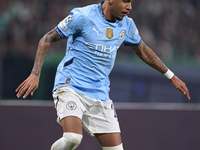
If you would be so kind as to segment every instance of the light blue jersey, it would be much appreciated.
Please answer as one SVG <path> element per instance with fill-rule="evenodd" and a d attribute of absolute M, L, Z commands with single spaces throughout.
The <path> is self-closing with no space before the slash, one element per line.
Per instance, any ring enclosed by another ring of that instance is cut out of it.
<path fill-rule="evenodd" d="M 103 101 L 109 101 L 109 89 L 110 82 L 108 77 L 114 65 L 117 52 L 118 49 L 122 43 L 129 46 L 137 46 L 141 44 L 141 38 L 133 20 L 125 16 L 122 20 L 114 22 L 107 20 L 103 14 L 101 4 L 97 4 L 80 8 L 76 8 L 71 11 L 70 15 L 66 17 L 63 21 L 61 21 L 55 29 L 60 36 L 65 39 L 68 39 L 66 50 L 66 55 L 60 63 L 58 67 L 55 79 L 54 89 L 55 91 L 58 87 L 67 86 L 71 88 L 77 92 L 86 96 L 92 99 L 99 99 Z"/>

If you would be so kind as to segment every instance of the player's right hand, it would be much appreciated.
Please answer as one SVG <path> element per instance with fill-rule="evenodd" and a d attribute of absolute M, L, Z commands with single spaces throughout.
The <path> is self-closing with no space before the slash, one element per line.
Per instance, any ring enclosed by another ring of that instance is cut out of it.
<path fill-rule="evenodd" d="M 18 93 L 16 95 L 18 99 L 19 98 L 23 95 L 23 98 L 26 98 L 30 93 L 32 97 L 34 92 L 38 87 L 39 83 L 39 76 L 33 75 L 35 74 L 30 74 L 30 76 L 22 83 L 21 83 L 15 91 L 16 92 Z"/>

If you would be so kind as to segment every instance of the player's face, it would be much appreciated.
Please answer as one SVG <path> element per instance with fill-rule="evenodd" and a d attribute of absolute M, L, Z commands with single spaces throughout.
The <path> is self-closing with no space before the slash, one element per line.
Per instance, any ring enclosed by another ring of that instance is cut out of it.
<path fill-rule="evenodd" d="M 113 3 L 111 7 L 111 14 L 113 17 L 114 18 L 120 20 L 124 19 L 122 18 L 129 14 L 129 12 L 132 8 L 131 4 L 132 2 L 132 0 L 113 0 Z"/>

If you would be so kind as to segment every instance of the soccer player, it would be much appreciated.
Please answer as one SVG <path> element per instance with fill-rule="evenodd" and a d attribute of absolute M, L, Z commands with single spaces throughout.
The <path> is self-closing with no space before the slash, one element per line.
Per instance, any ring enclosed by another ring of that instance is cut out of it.
<path fill-rule="evenodd" d="M 18 99 L 22 94 L 24 99 L 30 94 L 32 95 L 37 88 L 39 83 L 39 79 L 43 63 L 51 43 L 64 39 L 68 39 L 65 56 L 58 66 L 53 91 L 53 96 L 58 118 L 57 121 L 62 125 L 63 131 L 63 136 L 59 139 L 51 146 L 51 150 L 74 150 L 80 143 L 82 139 L 82 127 L 91 135 L 96 137 L 100 143 L 103 150 L 123 150 L 119 124 L 115 112 L 113 103 L 109 97 L 109 84 L 110 84 L 108 76 L 113 68 L 117 51 L 123 42 L 126 46 L 130 46 L 143 61 L 166 76 L 178 90 L 189 99 L 190 99 L 189 91 L 184 83 L 169 70 L 149 47 L 145 45 L 144 41 L 141 38 L 133 20 L 127 16 L 132 8 L 131 6 L 132 0 L 106 0 L 99 4 L 90 5 L 85 7 L 73 9 L 70 14 L 53 29 L 42 37 L 39 43 L 33 68 L 30 75 L 16 90 Z"/>

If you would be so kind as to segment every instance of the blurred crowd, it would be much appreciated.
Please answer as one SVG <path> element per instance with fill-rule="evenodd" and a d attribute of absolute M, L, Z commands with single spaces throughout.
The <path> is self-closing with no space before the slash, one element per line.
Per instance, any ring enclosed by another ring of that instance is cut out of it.
<path fill-rule="evenodd" d="M 145 43 L 152 48 L 161 59 L 168 60 L 191 60 L 200 61 L 200 18 L 200 1 L 196 0 L 134 0 L 132 3 L 132 10 L 129 16 L 132 17 L 136 24 Z M 37 45 L 41 37 L 47 32 L 53 28 L 64 18 L 69 14 L 70 10 L 76 7 L 80 7 L 91 4 L 100 2 L 99 0 L 95 1 L 89 0 L 36 0 L 0 0 L 0 59 L 9 56 L 18 57 L 22 56 L 34 59 Z M 53 52 L 58 53 L 65 50 L 66 42 L 59 42 L 52 45 L 51 50 Z M 128 56 L 131 51 L 126 51 L 120 53 L 120 55 Z"/>
<path fill-rule="evenodd" d="M 155 52 L 162 58 L 168 60 L 172 59 L 179 60 L 185 60 L 190 59 L 200 61 L 200 52 L 199 48 L 200 44 L 200 30 L 199 25 L 200 27 L 200 1 L 194 0 L 147 0 L 140 0 L 138 7 L 135 7 L 135 13 L 133 13 L 133 18 L 136 17 L 137 21 L 138 27 L 144 40 L 151 47 L 152 47 Z"/>

